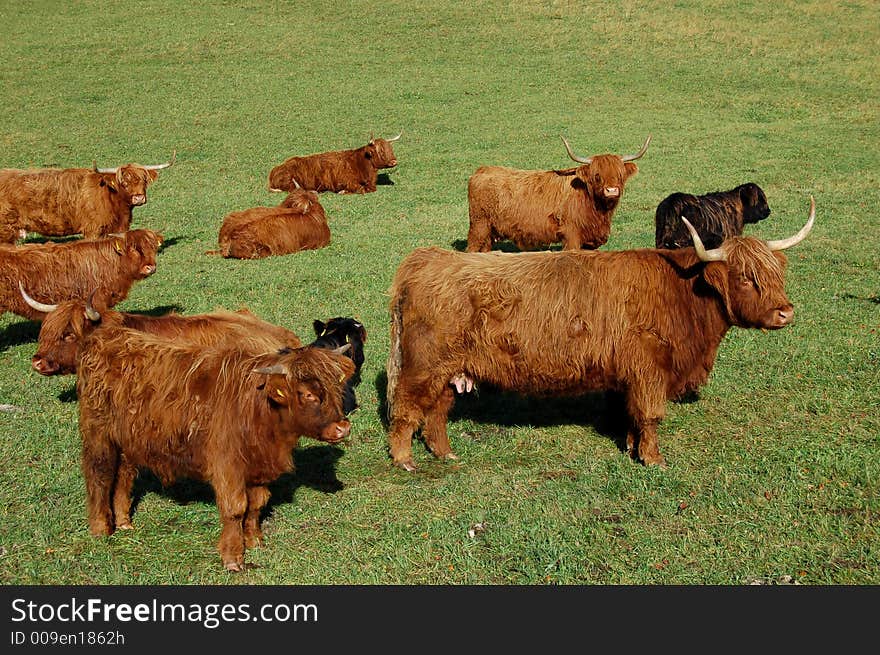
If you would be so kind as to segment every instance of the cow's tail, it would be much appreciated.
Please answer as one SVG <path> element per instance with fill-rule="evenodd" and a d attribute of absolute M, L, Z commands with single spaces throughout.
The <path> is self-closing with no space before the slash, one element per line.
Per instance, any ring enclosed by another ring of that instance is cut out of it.
<path fill-rule="evenodd" d="M 390 346 L 389 356 L 386 368 L 387 377 L 386 396 L 386 415 L 389 421 L 391 420 L 394 394 L 398 383 L 402 366 L 402 350 L 401 341 L 403 326 L 402 308 L 403 294 L 397 289 L 391 303 Z"/>

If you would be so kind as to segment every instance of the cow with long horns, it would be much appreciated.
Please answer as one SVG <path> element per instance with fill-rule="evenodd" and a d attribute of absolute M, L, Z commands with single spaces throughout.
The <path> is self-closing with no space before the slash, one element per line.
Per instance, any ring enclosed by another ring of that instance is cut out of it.
<path fill-rule="evenodd" d="M 89 531 L 96 536 L 111 534 L 115 529 L 131 529 L 131 489 L 139 468 L 151 469 L 165 485 L 184 477 L 208 482 L 214 490 L 222 527 L 217 547 L 226 570 L 241 571 L 246 549 L 261 543 L 260 514 L 271 496 L 267 485 L 293 468 L 292 452 L 303 435 L 336 445 L 348 437 L 351 427 L 342 410 L 343 386 L 354 370 L 353 362 L 339 352 L 307 347 L 258 355 L 243 349 L 184 344 L 123 327 L 93 332 L 85 341 L 79 361 L 77 383 L 82 450 L 81 463 L 86 488 Z"/>
<path fill-rule="evenodd" d="M 176 150 L 169 162 L 145 166 L 135 163 L 109 168 L 88 168 L 0 169 L 0 243 L 14 243 L 29 232 L 35 232 L 45 236 L 64 236 L 80 234 L 88 240 L 129 230 L 132 219 L 132 208 L 147 203 L 147 187 L 158 178 L 159 171 L 174 165 Z"/>
<path fill-rule="evenodd" d="M 153 274 L 157 267 L 157 253 L 163 241 L 162 235 L 151 230 L 137 229 L 99 239 L 38 244 L 0 245 L 0 314 L 9 311 L 32 320 L 42 320 L 46 314 L 26 302 L 19 289 L 23 288 L 40 303 L 73 299 L 85 300 L 92 298 L 97 306 L 109 308 L 125 299 L 134 283 Z"/>
<path fill-rule="evenodd" d="M 156 316 L 96 308 L 90 300 L 70 300 L 53 304 L 39 302 L 30 297 L 22 285 L 20 291 L 25 302 L 36 311 L 45 315 L 40 328 L 37 351 L 32 358 L 32 368 L 42 375 L 50 376 L 76 373 L 80 350 L 87 337 L 96 331 L 124 327 L 172 339 L 209 346 L 227 343 L 256 353 L 271 352 L 283 347 L 298 348 L 303 344 L 296 334 L 286 328 L 263 321 L 247 309 L 241 309 L 235 312 L 219 309 L 209 313 L 190 315 L 172 313 Z"/>
<path fill-rule="evenodd" d="M 595 249 L 605 244 L 610 236 L 612 217 L 622 197 L 626 181 L 639 170 L 634 161 L 645 155 L 651 140 L 650 134 L 639 151 L 628 155 L 604 154 L 585 157 L 575 154 L 564 136 L 562 140 L 570 158 L 579 163 L 578 167 L 561 170 L 522 170 L 500 166 L 480 166 L 468 181 L 469 225 L 467 252 L 489 252 L 496 241 L 511 240 L 521 251 L 546 248 L 560 241 L 565 249 Z"/>
<path fill-rule="evenodd" d="M 298 188 L 320 192 L 330 191 L 340 193 L 367 193 L 376 191 L 379 169 L 394 168 L 398 162 L 391 143 L 400 139 L 401 133 L 393 137 L 387 139 L 371 137 L 367 145 L 354 149 L 319 153 L 303 156 L 290 157 L 270 170 L 268 184 L 271 191 L 290 191 Z"/>
<path fill-rule="evenodd" d="M 462 253 L 433 248 L 418 248 L 400 264 L 391 287 L 391 345 L 388 363 L 389 449 L 395 465 L 414 471 L 410 440 L 421 427 L 424 442 L 436 457 L 455 459 L 447 435 L 446 421 L 456 393 L 484 381 L 503 390 L 539 395 L 577 395 L 603 389 L 623 394 L 628 422 L 626 449 L 646 464 L 666 465 L 658 447 L 657 428 L 665 413 L 666 402 L 703 386 L 712 370 L 719 345 L 730 327 L 777 329 L 790 325 L 795 311 L 784 290 L 785 249 L 802 241 L 814 225 L 815 205 L 812 197 L 808 222 L 794 237 L 766 242 L 752 237 L 729 237 L 719 248 L 706 250 L 691 225 L 693 247 L 672 250 L 574 251 L 525 253 Z"/>

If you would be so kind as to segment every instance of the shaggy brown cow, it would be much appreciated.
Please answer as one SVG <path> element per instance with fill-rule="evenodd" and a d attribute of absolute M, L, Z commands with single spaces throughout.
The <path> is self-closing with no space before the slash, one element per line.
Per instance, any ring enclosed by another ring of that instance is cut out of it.
<path fill-rule="evenodd" d="M 686 218 L 695 227 L 706 248 L 717 248 L 727 237 L 742 235 L 744 224 L 755 223 L 768 217 L 770 211 L 764 191 L 756 184 L 750 182 L 739 186 L 729 191 L 714 192 L 698 196 L 684 193 L 674 193 L 666 197 L 658 206 L 655 213 L 655 244 L 657 248 L 673 249 L 691 245 L 692 241 L 681 218 Z"/>
<path fill-rule="evenodd" d="M 94 330 L 124 327 L 157 335 L 170 339 L 179 339 L 204 345 L 215 345 L 221 343 L 235 344 L 256 354 L 273 351 L 282 347 L 297 348 L 303 346 L 296 334 L 282 327 L 263 321 L 245 308 L 232 313 L 221 309 L 210 313 L 185 316 L 174 313 L 161 316 L 153 316 L 108 310 L 99 311 L 87 301 L 73 300 L 52 305 L 35 302 L 22 287 L 21 291 L 26 303 L 36 310 L 46 314 L 40 328 L 37 351 L 32 358 L 32 369 L 45 376 L 75 374 L 81 344 Z"/>
<path fill-rule="evenodd" d="M 132 208 L 147 203 L 146 189 L 148 185 L 157 179 L 159 170 L 170 167 L 174 163 L 176 152 L 170 161 L 163 164 L 143 166 L 133 163 L 114 168 L 29 169 L 0 169 L 0 243 L 14 243 L 29 231 L 48 236 L 62 236 L 80 234 L 88 240 L 128 230 L 132 220 Z"/>
<path fill-rule="evenodd" d="M 395 167 L 398 163 L 391 144 L 401 138 L 399 134 L 389 139 L 371 138 L 367 145 L 353 149 L 290 157 L 281 164 L 271 169 L 269 176 L 269 189 L 273 191 L 289 191 L 298 188 L 320 192 L 330 191 L 341 193 L 367 193 L 376 191 L 378 170 Z"/>
<path fill-rule="evenodd" d="M 631 163 L 645 154 L 651 139 L 649 135 L 639 152 L 633 155 L 617 155 L 609 154 L 581 157 L 573 153 L 566 139 L 562 138 L 569 156 L 583 165 L 571 169 L 546 171 L 522 170 L 499 166 L 481 166 L 468 180 L 469 224 L 467 252 L 489 252 L 495 242 L 509 239 L 521 250 L 541 249 L 561 241 L 565 249 L 595 249 L 606 243 L 610 234 L 612 216 L 621 198 L 627 179 L 638 172 L 637 164 Z"/>
<path fill-rule="evenodd" d="M 326 215 L 315 191 L 292 190 L 278 207 L 258 207 L 230 213 L 225 217 L 219 233 L 220 254 L 226 258 L 254 259 L 293 253 L 303 250 L 318 249 L 328 245 L 331 237 Z"/>
<path fill-rule="evenodd" d="M 94 304 L 101 307 L 112 307 L 126 298 L 134 282 L 146 278 L 156 271 L 157 253 L 163 239 L 160 234 L 150 230 L 138 229 L 96 240 L 80 240 L 60 243 L 28 244 L 18 246 L 0 245 L 0 314 L 9 311 L 32 320 L 43 320 L 44 313 L 27 304 L 20 293 L 20 284 L 33 297 L 42 303 L 48 300 L 89 299 L 94 293 Z"/>
<path fill-rule="evenodd" d="M 267 485 L 293 468 L 292 452 L 302 435 L 337 444 L 349 435 L 351 425 L 342 412 L 342 388 L 355 369 L 350 359 L 336 352 L 309 347 L 256 356 L 244 350 L 176 344 L 160 337 L 121 327 L 93 333 L 84 343 L 78 369 L 79 424 L 82 441 L 82 468 L 86 485 L 89 528 L 93 535 L 108 535 L 116 528 L 130 528 L 131 488 L 139 467 L 151 469 L 166 485 L 181 477 L 207 481 L 214 489 L 222 526 L 218 549 L 226 569 L 239 572 L 243 565 L 245 548 L 258 545 L 262 539 L 259 516 L 270 496 Z"/>
<path fill-rule="evenodd" d="M 459 253 L 429 247 L 416 250 L 401 263 L 391 287 L 391 349 L 387 367 L 390 416 L 389 450 L 395 464 L 412 471 L 411 437 L 420 426 L 427 446 L 439 458 L 454 458 L 446 432 L 447 415 L 454 401 L 454 387 L 465 381 L 482 381 L 506 390 L 536 394 L 575 394 L 604 389 L 624 394 L 629 421 L 627 448 L 646 464 L 665 464 L 657 443 L 657 426 L 664 415 L 666 401 L 704 385 L 713 366 L 719 344 L 730 327 L 778 329 L 790 324 L 794 310 L 784 291 L 785 255 L 779 251 L 799 243 L 812 228 L 815 212 L 812 198 L 809 220 L 796 236 L 780 241 L 762 241 L 749 237 L 731 237 L 718 249 L 706 251 L 693 231 L 694 247 L 675 250 L 640 249 L 613 252 Z"/>

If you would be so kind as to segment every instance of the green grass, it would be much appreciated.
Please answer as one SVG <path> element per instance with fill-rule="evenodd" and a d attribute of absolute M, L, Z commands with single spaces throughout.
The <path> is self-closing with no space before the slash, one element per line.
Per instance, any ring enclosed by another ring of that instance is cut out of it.
<path fill-rule="evenodd" d="M 0 318 L 0 400 L 25 410 L 0 414 L 0 582 L 7 584 L 750 584 L 880 584 L 880 251 L 878 125 L 880 10 L 875 2 L 490 2 L 303 2 L 4 3 L 0 9 L 1 167 L 78 166 L 163 162 L 177 149 L 177 163 L 150 188 L 148 204 L 135 210 L 134 225 L 162 230 L 167 240 L 155 276 L 136 285 L 121 310 L 175 306 L 187 314 L 243 306 L 310 339 L 312 319 L 358 315 L 369 332 L 352 442 L 344 451 L 305 440 L 296 454 L 297 472 L 276 482 L 263 547 L 246 554 L 253 567 L 238 575 L 225 574 L 215 549 L 220 523 L 209 492 L 195 484 L 162 490 L 147 476 L 133 518 L 137 530 L 96 540 L 87 533 L 73 377 L 43 378 L 29 369 L 38 326 L 8 313 Z M 551 169 L 570 165 L 558 136 L 565 133 L 578 153 L 634 152 L 649 133 L 655 138 L 625 192 L 606 249 L 652 246 L 654 207 L 673 190 L 703 193 L 754 181 L 766 191 L 773 214 L 748 232 L 769 238 L 788 236 L 804 223 L 811 193 L 818 203 L 816 228 L 790 255 L 786 289 L 796 308 L 795 324 L 775 333 L 732 329 L 722 345 L 710 380 L 695 403 L 670 405 L 659 438 L 669 469 L 648 469 L 627 459 L 603 427 L 602 401 L 532 399 L 488 393 L 458 403 L 450 423 L 451 442 L 462 461 L 442 465 L 417 442 L 415 475 L 391 468 L 379 409 L 388 344 L 387 290 L 399 262 L 416 246 L 453 246 L 467 237 L 467 178 L 479 164 Z M 269 168 L 291 155 L 357 146 L 402 131 L 393 183 L 365 197 L 322 195 L 333 241 L 323 249 L 248 263 L 208 256 L 226 212 L 280 201 L 265 188 Z"/>

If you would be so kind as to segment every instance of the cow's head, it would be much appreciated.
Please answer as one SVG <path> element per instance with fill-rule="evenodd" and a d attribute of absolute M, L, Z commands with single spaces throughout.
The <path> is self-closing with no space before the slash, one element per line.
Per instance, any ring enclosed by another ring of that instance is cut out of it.
<path fill-rule="evenodd" d="M 681 217 L 691 234 L 695 251 L 700 260 L 708 263 L 703 272 L 703 279 L 717 291 L 724 300 L 729 318 L 733 324 L 742 327 L 777 329 L 787 326 L 793 319 L 794 309 L 785 292 L 784 286 L 785 256 L 781 251 L 795 245 L 804 239 L 812 228 L 815 217 L 815 203 L 812 197 L 808 221 L 798 233 L 786 239 L 771 241 L 765 241 L 750 237 L 729 237 L 718 248 L 706 250 L 696 230 L 686 219 Z"/>
<path fill-rule="evenodd" d="M 743 209 L 743 222 L 747 224 L 750 223 L 755 223 L 768 217 L 770 213 L 770 209 L 764 192 L 757 184 L 751 183 L 747 183 L 736 187 Z"/>
<path fill-rule="evenodd" d="M 290 191 L 283 201 L 279 205 L 278 207 L 294 209 L 303 214 L 307 213 L 312 206 L 319 203 L 318 194 L 314 191 L 302 189 L 298 187 Z"/>
<path fill-rule="evenodd" d="M 99 168 L 93 164 L 95 172 L 102 174 L 102 184 L 107 186 L 113 193 L 118 193 L 133 206 L 140 206 L 147 202 L 146 188 L 157 179 L 159 170 L 172 166 L 176 158 L 176 149 L 171 160 L 163 164 L 151 165 L 143 165 L 132 163 L 117 167 Z"/>
<path fill-rule="evenodd" d="M 378 138 L 371 138 L 364 150 L 364 155 L 371 163 L 375 169 L 393 168 L 398 162 L 393 150 L 391 143 L 400 139 L 401 133 L 397 135 L 388 139 Z"/>
<path fill-rule="evenodd" d="M 19 283 L 20 290 L 25 302 L 33 308 L 46 314 L 40 328 L 37 351 L 32 358 L 32 369 L 45 376 L 72 374 L 76 372 L 76 366 L 80 348 L 86 336 L 99 326 L 101 321 L 101 314 L 92 306 L 91 301 L 70 300 L 55 304 L 40 303 L 32 299 L 26 292 L 23 285 Z"/>
<path fill-rule="evenodd" d="M 587 157 L 578 156 L 574 153 L 563 135 L 562 140 L 570 158 L 581 164 L 576 170 L 575 174 L 577 179 L 587 188 L 589 193 L 597 204 L 609 209 L 615 207 L 622 195 L 626 181 L 630 177 L 638 172 L 638 167 L 633 161 L 643 156 L 647 150 L 652 138 L 650 134 L 637 154 L 623 155 L 606 154 Z"/>
<path fill-rule="evenodd" d="M 151 275 L 156 271 L 158 251 L 164 240 L 162 234 L 146 229 L 137 229 L 118 234 L 114 234 L 107 237 L 110 241 L 114 252 L 124 260 L 124 267 L 133 279 L 142 279 Z"/>
<path fill-rule="evenodd" d="M 354 363 L 342 353 L 347 347 L 334 350 L 306 347 L 294 349 L 284 348 L 253 372 L 266 375 L 265 381 L 261 386 L 261 390 L 277 418 L 280 428 L 287 434 L 308 436 L 331 443 L 339 443 L 348 436 L 351 426 L 343 411 L 343 392 L 347 381 L 354 373 Z"/>
<path fill-rule="evenodd" d="M 316 339 L 309 345 L 330 349 L 335 349 L 350 343 L 351 347 L 347 354 L 355 363 L 356 371 L 359 371 L 364 361 L 363 345 L 367 339 L 367 333 L 362 323 L 353 318 L 345 317 L 330 318 L 326 323 L 316 319 L 313 324 Z"/>

